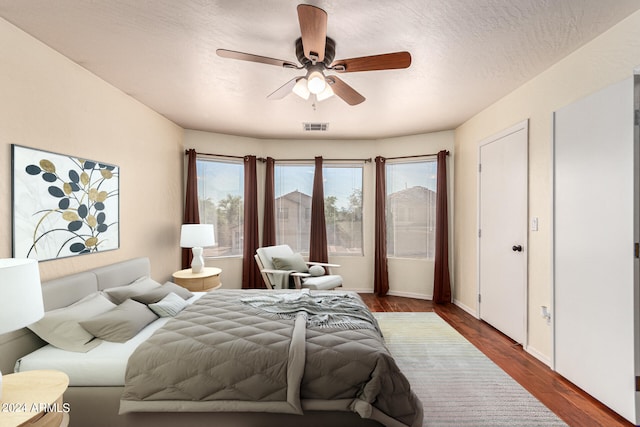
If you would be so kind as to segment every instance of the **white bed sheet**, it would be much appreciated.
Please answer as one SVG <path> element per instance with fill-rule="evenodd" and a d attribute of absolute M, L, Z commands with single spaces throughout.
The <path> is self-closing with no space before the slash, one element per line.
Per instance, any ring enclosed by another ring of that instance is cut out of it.
<path fill-rule="evenodd" d="M 65 372 L 69 377 L 69 386 L 123 386 L 128 358 L 139 345 L 167 322 L 171 318 L 160 318 L 144 328 L 133 338 L 123 343 L 117 343 L 104 341 L 93 349 L 85 353 L 66 351 L 48 344 L 41 348 L 19 359 L 16 363 L 14 371 L 18 372 L 42 369 L 53 369 Z M 192 303 L 206 293 L 203 292 L 194 292 L 194 296 L 186 302 Z"/>

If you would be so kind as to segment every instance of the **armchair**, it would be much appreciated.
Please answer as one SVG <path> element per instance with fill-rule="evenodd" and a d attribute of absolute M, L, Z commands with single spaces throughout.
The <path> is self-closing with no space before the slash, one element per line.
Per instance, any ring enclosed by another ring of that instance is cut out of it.
<path fill-rule="evenodd" d="M 291 276 L 297 289 L 307 288 L 317 290 L 327 290 L 342 286 L 342 276 L 331 274 L 331 267 L 340 267 L 336 264 L 312 262 L 306 262 L 287 245 L 278 245 L 256 249 L 255 259 L 261 272 L 262 277 L 268 289 L 287 288 Z M 322 266 L 327 274 L 315 276 L 308 272 L 308 266 L 313 271 L 313 266 Z M 275 264 L 283 265 L 290 264 L 289 268 L 278 269 Z"/>

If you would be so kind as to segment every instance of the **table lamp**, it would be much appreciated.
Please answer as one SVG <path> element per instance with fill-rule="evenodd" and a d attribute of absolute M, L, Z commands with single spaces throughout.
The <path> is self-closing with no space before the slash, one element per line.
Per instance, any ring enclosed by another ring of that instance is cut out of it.
<path fill-rule="evenodd" d="M 37 261 L 33 259 L 12 259 L 0 259 L 0 334 L 11 332 L 27 326 L 42 318 L 44 314 L 44 310 L 40 278 L 39 270 Z M 0 399 L 2 394 L 2 375 L 0 371 Z"/>
<path fill-rule="evenodd" d="M 203 247 L 212 246 L 215 244 L 214 229 L 212 224 L 183 224 L 181 230 L 180 246 L 184 248 L 192 248 L 193 258 L 191 265 L 193 274 L 202 272 L 204 265 L 204 260 L 202 255 Z"/>

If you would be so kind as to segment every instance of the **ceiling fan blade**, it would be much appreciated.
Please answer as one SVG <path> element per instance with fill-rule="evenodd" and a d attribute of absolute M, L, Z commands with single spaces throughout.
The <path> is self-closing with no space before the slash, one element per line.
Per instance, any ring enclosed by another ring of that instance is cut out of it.
<path fill-rule="evenodd" d="M 326 40 L 327 18 L 327 14 L 324 10 L 314 6 L 304 4 L 300 4 L 297 8 L 303 46 L 305 57 L 313 61 L 320 62 L 324 61 Z"/>
<path fill-rule="evenodd" d="M 334 93 L 336 95 L 342 99 L 347 103 L 352 106 L 357 105 L 365 101 L 365 97 L 364 97 L 354 89 L 336 76 L 327 76 L 326 79 Z"/>
<path fill-rule="evenodd" d="M 257 55 L 234 51 L 223 49 L 217 49 L 216 51 L 217 55 L 221 57 L 252 62 L 263 63 L 263 64 L 279 66 L 285 68 L 294 68 L 298 69 L 302 67 L 300 67 L 294 63 L 287 61 Z"/>
<path fill-rule="evenodd" d="M 411 63 L 411 56 L 409 52 L 403 51 L 404 52 L 399 52 L 347 59 L 335 60 L 331 66 L 336 72 L 353 72 L 378 70 L 399 69 L 408 68 Z"/>
<path fill-rule="evenodd" d="M 304 77 L 296 77 L 286 83 L 271 94 L 267 96 L 267 99 L 274 100 L 278 100 L 283 98 L 287 95 L 291 93 L 294 87 L 299 79 Z"/>

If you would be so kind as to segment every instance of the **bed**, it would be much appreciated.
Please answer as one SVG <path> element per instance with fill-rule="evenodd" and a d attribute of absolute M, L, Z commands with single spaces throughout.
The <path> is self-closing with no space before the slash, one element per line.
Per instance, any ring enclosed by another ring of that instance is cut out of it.
<path fill-rule="evenodd" d="M 46 343 L 28 329 L 0 336 L 0 370 L 60 369 L 70 376 L 70 386 L 64 396 L 71 409 L 71 426 L 172 426 L 176 425 L 291 426 L 422 426 L 422 406 L 385 347 L 375 321 L 368 310 L 354 310 L 363 303 L 355 293 L 329 291 L 323 292 L 218 290 L 205 294 L 183 295 L 185 308 L 173 317 L 154 318 L 132 337 L 121 343 L 104 341 L 85 352 L 65 352 Z M 92 298 L 98 292 L 114 292 L 150 275 L 150 264 L 148 258 L 137 258 L 43 283 L 43 296 L 47 314 Z M 330 316 L 324 310 L 327 306 L 335 309 Z"/>

